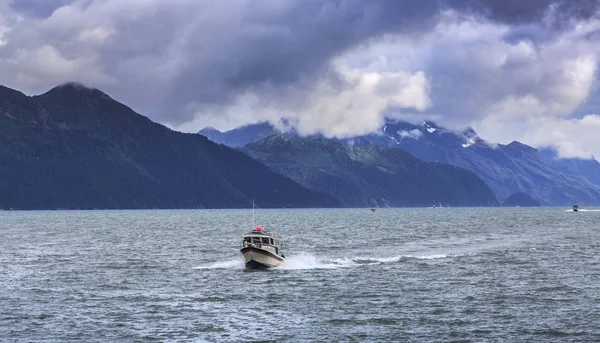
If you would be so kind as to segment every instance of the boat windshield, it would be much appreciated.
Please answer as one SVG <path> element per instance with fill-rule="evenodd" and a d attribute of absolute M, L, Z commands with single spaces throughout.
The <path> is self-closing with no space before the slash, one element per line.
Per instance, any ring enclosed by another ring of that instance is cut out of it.
<path fill-rule="evenodd" d="M 267 245 L 275 245 L 275 242 L 273 238 L 269 237 L 268 237 L 247 236 L 243 238 L 243 243 L 246 244 Z"/>

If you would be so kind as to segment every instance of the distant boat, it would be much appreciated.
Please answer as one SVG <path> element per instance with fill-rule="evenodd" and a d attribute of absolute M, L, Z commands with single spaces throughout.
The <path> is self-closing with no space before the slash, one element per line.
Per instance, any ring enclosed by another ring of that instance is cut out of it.
<path fill-rule="evenodd" d="M 579 211 L 579 209 L 578 205 L 574 205 L 573 207 L 573 211 L 575 212 Z"/>
<path fill-rule="evenodd" d="M 371 207 L 370 211 L 373 212 L 377 211 L 376 210 L 375 207 Z"/>

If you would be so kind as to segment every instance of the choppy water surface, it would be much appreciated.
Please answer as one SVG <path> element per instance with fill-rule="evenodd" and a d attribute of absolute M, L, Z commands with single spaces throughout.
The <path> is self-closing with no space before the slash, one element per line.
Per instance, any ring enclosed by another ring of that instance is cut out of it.
<path fill-rule="evenodd" d="M 538 209 L 379 209 L 373 214 L 368 209 L 318 210 L 257 210 L 255 222 L 281 231 L 287 262 L 273 271 L 244 271 L 239 247 L 242 233 L 251 229 L 251 210 L 36 212 L 0 212 L 0 342 L 226 342 L 230 341 L 317 342 L 585 342 L 600 341 L 600 212 L 571 213 L 560 208 Z"/>

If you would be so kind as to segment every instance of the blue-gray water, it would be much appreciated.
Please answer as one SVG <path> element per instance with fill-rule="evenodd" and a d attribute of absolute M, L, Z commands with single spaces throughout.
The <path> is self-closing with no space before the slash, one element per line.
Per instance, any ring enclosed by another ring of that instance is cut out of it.
<path fill-rule="evenodd" d="M 279 230 L 287 260 L 280 268 L 270 271 L 244 271 L 239 247 L 242 233 L 252 228 L 251 210 L 14 212 L 0 212 L 0 342 L 226 342 L 230 341 L 325 342 L 600 342 L 600 212 L 568 212 L 561 208 L 531 209 L 436 209 L 379 209 L 373 214 L 367 209 L 319 210 L 256 210 L 256 223 Z"/>

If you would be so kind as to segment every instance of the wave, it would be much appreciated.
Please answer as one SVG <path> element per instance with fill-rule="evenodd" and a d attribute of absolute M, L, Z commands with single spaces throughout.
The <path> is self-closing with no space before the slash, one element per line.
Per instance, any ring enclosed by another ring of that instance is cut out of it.
<path fill-rule="evenodd" d="M 303 252 L 289 257 L 280 265 L 279 269 L 290 270 L 318 269 L 333 269 L 343 267 L 349 267 L 349 265 L 332 260 L 323 259 L 306 252 Z"/>
<path fill-rule="evenodd" d="M 450 257 L 446 254 L 433 254 L 429 255 L 398 255 L 390 257 L 368 257 L 360 256 L 352 258 L 346 258 L 333 260 L 341 265 L 370 265 L 392 263 L 398 262 L 404 259 L 421 259 L 425 260 L 440 259 Z"/>
<path fill-rule="evenodd" d="M 446 254 L 434 254 L 430 255 L 421 255 L 417 256 L 411 255 L 405 255 L 405 257 L 409 258 L 424 259 L 429 260 L 434 259 L 438 259 L 450 257 L 450 255 Z M 452 255 L 455 256 L 460 256 L 458 255 Z"/>
<path fill-rule="evenodd" d="M 204 266 L 193 267 L 195 268 L 193 269 L 244 269 L 245 267 L 243 259 L 236 259 L 234 260 L 229 260 L 225 261 L 217 262 Z"/>
<path fill-rule="evenodd" d="M 349 258 L 350 257 L 340 258 L 322 258 L 306 252 L 303 252 L 289 257 L 276 269 L 281 270 L 297 270 L 349 268 L 358 266 L 374 265 L 399 262 L 403 259 L 410 259 L 429 260 L 447 258 L 450 256 L 446 254 L 416 255 L 400 255 L 389 257 L 368 257 L 360 256 Z M 230 260 L 213 263 L 205 266 L 196 267 L 193 269 L 245 269 L 243 259 Z"/>

